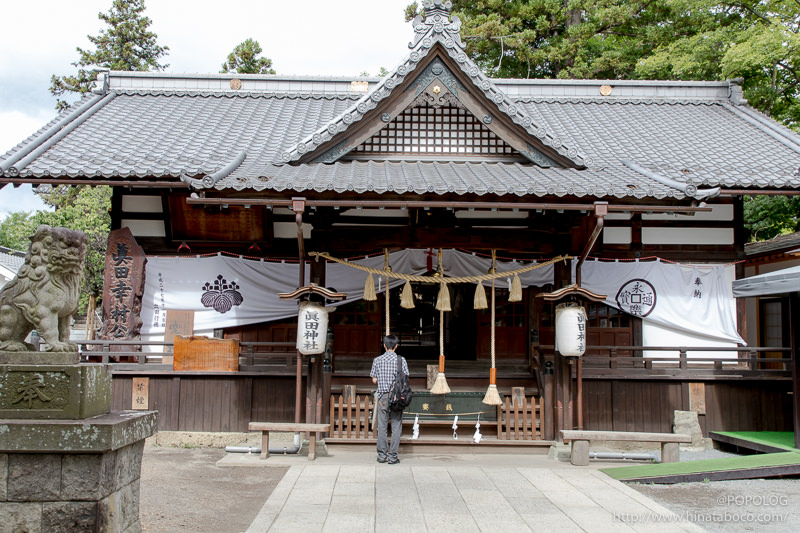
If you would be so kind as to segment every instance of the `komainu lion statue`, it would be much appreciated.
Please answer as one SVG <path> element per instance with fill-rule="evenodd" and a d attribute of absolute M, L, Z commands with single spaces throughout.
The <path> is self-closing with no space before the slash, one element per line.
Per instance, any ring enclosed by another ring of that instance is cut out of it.
<path fill-rule="evenodd" d="M 78 308 L 79 295 L 86 250 L 89 240 L 84 232 L 63 228 L 40 225 L 31 239 L 31 244 L 23 265 L 15 278 L 0 290 L 0 351 L 33 351 L 35 347 L 23 341 L 34 328 L 48 346 L 47 351 L 66 352 L 77 351 L 77 346 L 69 342 L 71 318 Z"/>

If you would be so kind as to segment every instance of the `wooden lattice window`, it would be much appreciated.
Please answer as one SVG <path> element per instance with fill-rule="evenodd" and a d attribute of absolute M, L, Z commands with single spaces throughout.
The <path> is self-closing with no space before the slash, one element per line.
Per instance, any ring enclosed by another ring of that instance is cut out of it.
<path fill-rule="evenodd" d="M 374 153 L 439 154 L 512 156 L 517 155 L 516 151 L 475 118 L 469 111 L 455 106 L 419 106 L 405 110 L 377 133 L 355 149 L 357 153 Z"/>

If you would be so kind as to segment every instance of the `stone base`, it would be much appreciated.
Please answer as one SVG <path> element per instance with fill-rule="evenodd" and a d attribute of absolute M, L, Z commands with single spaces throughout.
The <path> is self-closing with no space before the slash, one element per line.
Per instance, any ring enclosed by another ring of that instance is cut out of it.
<path fill-rule="evenodd" d="M 111 374 L 108 365 L 96 364 L 80 364 L 68 365 L 27 363 L 29 364 L 0 364 L 0 419 L 70 419 L 74 420 L 93 417 L 109 411 L 111 399 Z"/>
<path fill-rule="evenodd" d="M 0 527 L 1 531 L 41 531 L 66 532 L 104 531 L 126 533 L 141 532 L 139 517 L 139 484 L 144 439 L 157 431 L 157 413 L 150 411 L 123 411 L 78 421 L 18 421 L 0 420 L 0 514 L 3 518 Z"/>
<path fill-rule="evenodd" d="M 0 351 L 0 364 L 25 365 L 71 365 L 78 364 L 80 360 L 80 356 L 77 351 L 71 352 L 53 352 L 31 351 L 12 352 L 6 351 Z"/>

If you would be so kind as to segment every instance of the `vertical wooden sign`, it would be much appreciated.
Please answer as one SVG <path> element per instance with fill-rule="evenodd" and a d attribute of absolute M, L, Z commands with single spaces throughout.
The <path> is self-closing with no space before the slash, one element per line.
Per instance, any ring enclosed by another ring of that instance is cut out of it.
<path fill-rule="evenodd" d="M 141 313 L 142 299 L 144 287 L 146 258 L 144 251 L 137 243 L 130 230 L 126 227 L 110 232 L 106 251 L 103 299 L 103 310 L 104 322 L 100 335 L 100 339 L 119 340 L 136 340 L 140 338 L 140 331 L 142 324 Z M 122 346 L 113 346 L 111 351 L 139 351 L 140 347 Z"/>
<path fill-rule="evenodd" d="M 149 378 L 145 377 L 134 377 L 132 380 L 132 404 L 131 408 L 134 410 L 149 410 Z"/>
<path fill-rule="evenodd" d="M 187 336 L 193 335 L 194 311 L 190 310 L 166 310 L 166 323 L 164 333 L 164 341 L 167 343 L 173 343 L 176 335 Z M 162 358 L 162 364 L 173 364 L 173 349 L 167 346 L 163 346 L 165 354 Z"/>

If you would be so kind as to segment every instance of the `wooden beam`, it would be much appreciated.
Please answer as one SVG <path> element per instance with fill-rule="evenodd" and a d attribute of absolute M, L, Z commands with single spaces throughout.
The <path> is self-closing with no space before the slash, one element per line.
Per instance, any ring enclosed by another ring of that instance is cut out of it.
<path fill-rule="evenodd" d="M 522 229 L 505 232 L 496 229 L 434 228 L 337 228 L 326 231 L 312 231 L 312 242 L 319 245 L 318 249 L 347 252 L 356 251 L 362 253 L 366 250 L 386 248 L 466 248 L 480 250 L 502 249 L 511 252 L 524 252 L 546 257 L 554 254 L 555 244 L 563 235 L 540 231 Z"/>

